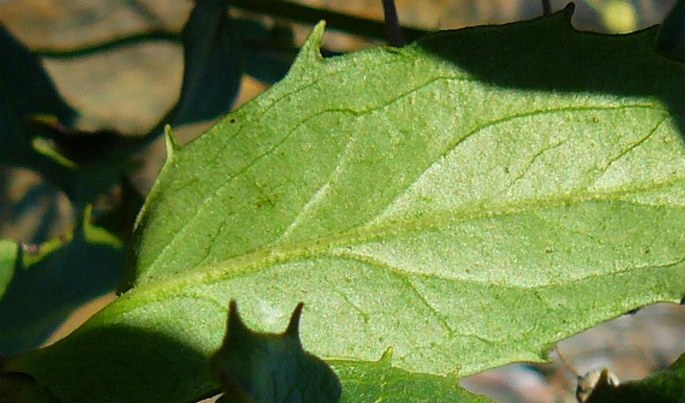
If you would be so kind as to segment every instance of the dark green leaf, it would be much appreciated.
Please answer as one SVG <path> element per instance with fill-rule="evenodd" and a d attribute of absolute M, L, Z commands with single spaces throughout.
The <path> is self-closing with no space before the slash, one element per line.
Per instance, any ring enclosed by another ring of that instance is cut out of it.
<path fill-rule="evenodd" d="M 39 58 L 33 54 L 15 38 L 4 27 L 0 26 L 0 91 L 0 159 L 5 163 L 18 160 L 28 148 L 30 139 L 26 138 L 24 126 L 25 120 L 34 115 L 49 115 L 68 125 L 75 116 L 75 112 L 69 107 L 61 97 L 43 67 Z"/>
<path fill-rule="evenodd" d="M 119 205 L 112 210 L 109 210 L 104 216 L 100 217 L 96 220 L 97 225 L 105 229 L 115 235 L 126 243 L 130 241 L 136 217 L 144 202 L 144 197 L 134 185 L 128 177 L 123 177 L 121 182 L 121 195 Z"/>
<path fill-rule="evenodd" d="M 685 0 L 679 0 L 666 17 L 663 23 L 657 39 L 657 46 L 658 50 L 668 57 L 678 60 L 685 61 Z"/>
<path fill-rule="evenodd" d="M 47 389 L 39 385 L 29 376 L 25 374 L 11 373 L 0 373 L 0 402 L 5 403 L 57 403 L 60 401 L 51 395 Z"/>
<path fill-rule="evenodd" d="M 112 187 L 129 165 L 127 161 L 131 154 L 139 149 L 138 145 L 146 141 L 105 131 L 85 134 L 69 129 L 76 113 L 64 102 L 41 64 L 40 59 L 21 44 L 6 30 L 0 26 L 0 122 L 0 160 L 2 164 L 21 166 L 37 171 L 49 182 L 65 192 L 78 208 L 92 201 L 95 195 Z M 51 125 L 41 125 L 36 122 L 51 122 Z M 82 165 L 88 165 L 86 170 Z"/>
<path fill-rule="evenodd" d="M 219 388 L 209 372 L 208 358 L 212 350 L 198 350 L 188 344 L 178 335 L 165 335 L 154 328 L 136 327 L 126 325 L 85 331 L 78 329 L 68 337 L 45 349 L 39 349 L 28 354 L 9 359 L 6 365 L 8 371 L 19 365 L 38 365 L 47 373 L 67 375 L 60 368 L 67 363 L 73 371 L 63 378 L 59 385 L 36 376 L 38 382 L 66 403 L 77 402 L 119 402 L 154 403 L 189 402 L 213 395 Z M 180 321 L 186 325 L 184 336 L 207 332 L 205 319 L 200 316 L 188 316 L 181 312 L 175 312 L 165 317 L 159 316 L 160 323 L 167 321 Z"/>
<path fill-rule="evenodd" d="M 659 372 L 645 379 L 637 381 L 626 382 L 616 386 L 600 379 L 586 403 L 601 403 L 622 402 L 626 403 L 639 402 L 649 403 L 654 402 L 666 403 L 673 402 L 673 403 L 682 402 L 685 398 L 685 355 L 683 355 L 667 369 Z"/>
<path fill-rule="evenodd" d="M 87 216 L 82 227 L 78 229 L 69 241 L 57 239 L 42 245 L 28 246 L 23 260 L 17 267 L 4 295 L 0 301 L 0 354 L 5 355 L 12 355 L 35 348 L 48 337 L 73 309 L 87 301 L 113 289 L 120 278 L 123 265 L 123 249 L 121 243 L 110 234 L 99 228 L 89 225 Z"/>
<path fill-rule="evenodd" d="M 244 324 L 238 313 L 236 304 L 233 300 L 230 305 L 226 337 L 220 350 L 211 359 L 214 374 L 222 382 L 227 402 L 289 402 L 294 403 L 303 402 L 337 402 L 341 392 L 339 380 L 327 364 L 317 357 L 304 351 L 299 338 L 299 324 L 303 304 L 298 305 L 292 315 L 286 331 L 280 334 L 254 332 Z"/>

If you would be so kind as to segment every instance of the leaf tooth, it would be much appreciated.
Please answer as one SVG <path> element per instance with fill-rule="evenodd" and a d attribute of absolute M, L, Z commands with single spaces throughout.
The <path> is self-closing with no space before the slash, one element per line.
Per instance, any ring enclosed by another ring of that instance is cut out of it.
<path fill-rule="evenodd" d="M 569 2 L 559 14 L 569 23 L 569 26 L 571 23 L 571 19 L 575 11 L 575 5 L 573 2 Z"/>
<path fill-rule="evenodd" d="M 176 140 L 173 135 L 172 129 L 170 125 L 166 125 L 164 129 L 165 137 L 165 143 L 167 156 L 166 160 L 167 162 L 171 161 L 176 151 L 180 150 L 180 146 Z"/>
<path fill-rule="evenodd" d="M 393 346 L 389 346 L 383 353 L 379 361 L 379 362 L 389 365 L 387 366 L 391 366 L 394 352 Z"/>
<path fill-rule="evenodd" d="M 290 70 L 290 74 L 304 74 L 311 70 L 312 64 L 317 64 L 324 60 L 320 50 L 325 29 L 326 22 L 322 20 L 316 25 L 304 44 L 299 53 Z"/>

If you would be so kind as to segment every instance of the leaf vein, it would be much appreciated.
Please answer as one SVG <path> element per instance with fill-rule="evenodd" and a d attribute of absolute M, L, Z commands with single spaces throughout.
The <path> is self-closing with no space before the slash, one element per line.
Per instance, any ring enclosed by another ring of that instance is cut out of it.
<path fill-rule="evenodd" d="M 596 106 L 567 106 L 542 110 L 537 110 L 520 113 L 493 120 L 476 127 L 446 147 L 444 151 L 421 171 L 417 176 L 395 195 L 395 197 L 374 217 L 360 226 L 362 227 L 373 226 L 391 212 L 393 206 L 412 189 L 427 172 L 441 161 L 447 158 L 449 154 L 455 150 L 468 139 L 489 128 L 516 120 L 534 116 L 564 112 L 607 110 L 621 110 L 631 108 L 641 108 L 662 110 L 653 104 L 633 104 L 631 105 Z"/>

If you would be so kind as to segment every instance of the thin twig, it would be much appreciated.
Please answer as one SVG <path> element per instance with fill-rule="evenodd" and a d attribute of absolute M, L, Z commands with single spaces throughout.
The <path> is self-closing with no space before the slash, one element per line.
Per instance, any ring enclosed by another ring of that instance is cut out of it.
<path fill-rule="evenodd" d="M 315 24 L 321 20 L 326 20 L 328 27 L 350 34 L 376 39 L 385 39 L 385 26 L 384 22 L 357 17 L 324 9 L 309 7 L 293 2 L 266 0 L 231 0 L 231 6 L 247 11 L 279 17 L 306 24 Z M 420 28 L 402 27 L 403 36 L 408 41 L 412 41 L 431 32 Z"/>
<path fill-rule="evenodd" d="M 340 31 L 373 39 L 384 39 L 385 35 L 383 22 L 301 5 L 294 3 L 266 0 L 232 0 L 231 5 L 247 11 L 279 17 L 306 24 L 314 24 L 323 19 L 327 21 L 329 27 Z M 83 44 L 70 48 L 33 48 L 32 51 L 42 57 L 58 59 L 76 58 L 135 44 L 152 41 L 161 41 L 180 42 L 180 34 L 160 29 L 154 29 L 149 31 L 127 34 L 105 40 L 101 42 Z M 401 27 L 404 38 L 411 41 L 429 33 L 430 31 L 409 27 Z"/>
<path fill-rule="evenodd" d="M 403 47 L 405 43 L 403 37 L 401 28 L 394 0 L 382 0 L 382 4 L 383 6 L 387 40 L 389 45 L 395 47 Z"/>
<path fill-rule="evenodd" d="M 543 16 L 546 16 L 551 15 L 552 11 L 551 7 L 550 0 L 542 0 L 543 14 Z"/>

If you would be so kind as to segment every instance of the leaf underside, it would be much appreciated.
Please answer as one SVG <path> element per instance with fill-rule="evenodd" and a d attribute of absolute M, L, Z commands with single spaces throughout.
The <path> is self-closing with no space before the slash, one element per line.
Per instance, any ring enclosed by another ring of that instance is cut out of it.
<path fill-rule="evenodd" d="M 620 37 L 574 32 L 567 12 L 523 23 L 439 33 L 402 49 L 380 48 L 326 60 L 318 52 L 324 26 L 317 26 L 286 79 L 181 150 L 169 140 L 169 158 L 138 220 L 134 255 L 126 284 L 132 288 L 73 335 L 52 348 L 14 360 L 13 365 L 47 384 L 59 397 L 111 397 L 110 393 L 134 393 L 144 402 L 159 377 L 165 380 L 153 397 L 187 401 L 214 387 L 202 361 L 221 344 L 227 300 L 237 299 L 248 327 L 275 332 L 300 300 L 310 307 L 301 327 L 304 348 L 321 357 L 374 361 L 389 347 L 394 348 L 393 366 L 412 371 L 463 376 L 515 361 L 543 361 L 551 343 L 649 302 L 680 300 L 685 290 L 685 151 L 683 143 L 685 67 L 653 52 L 654 29 Z M 141 386 L 116 383 L 133 354 L 125 349 L 129 337 L 135 352 L 154 340 L 155 360 L 138 365 Z M 74 370 L 88 375 L 77 384 L 67 378 Z M 113 379 L 117 389 L 103 385 L 102 379 Z M 181 374 L 190 370 L 197 377 L 187 381 Z M 107 368 L 98 368 L 98 360 L 109 362 Z M 107 336 L 115 328 L 121 337 Z"/>

